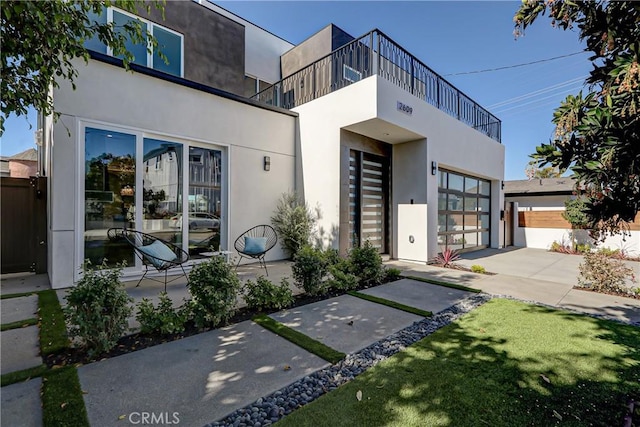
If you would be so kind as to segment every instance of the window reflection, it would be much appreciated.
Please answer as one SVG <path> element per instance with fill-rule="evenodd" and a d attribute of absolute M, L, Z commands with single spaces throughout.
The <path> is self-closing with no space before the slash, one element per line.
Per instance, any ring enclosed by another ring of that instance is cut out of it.
<path fill-rule="evenodd" d="M 189 195 L 188 199 L 189 213 L 186 223 L 188 227 L 189 251 L 190 255 L 197 258 L 202 252 L 216 251 L 220 249 L 220 220 L 222 207 L 221 202 L 222 156 L 221 151 L 195 147 L 190 147 L 189 152 Z"/>
<path fill-rule="evenodd" d="M 85 220 L 84 243 L 84 259 L 88 259 L 92 264 L 97 265 L 106 260 L 108 265 L 112 266 L 123 261 L 132 266 L 134 262 L 133 250 L 126 243 L 108 241 L 107 230 L 112 227 L 123 227 L 135 220 L 135 151 L 136 139 L 134 135 L 91 128 L 86 128 L 85 133 Z"/>
<path fill-rule="evenodd" d="M 182 144 L 153 139 L 145 138 L 143 148 L 143 231 L 176 244 L 180 246 L 182 241 L 181 224 L 179 223 L 182 210 Z"/>

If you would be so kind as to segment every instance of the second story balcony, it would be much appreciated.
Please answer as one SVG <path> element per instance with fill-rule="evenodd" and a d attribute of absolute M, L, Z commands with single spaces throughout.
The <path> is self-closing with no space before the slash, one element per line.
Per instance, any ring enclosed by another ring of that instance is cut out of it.
<path fill-rule="evenodd" d="M 253 96 L 252 98 L 271 105 L 291 109 L 374 75 L 378 75 L 471 127 L 501 143 L 501 121 L 447 81 L 379 30 L 376 29 L 348 43 Z"/>

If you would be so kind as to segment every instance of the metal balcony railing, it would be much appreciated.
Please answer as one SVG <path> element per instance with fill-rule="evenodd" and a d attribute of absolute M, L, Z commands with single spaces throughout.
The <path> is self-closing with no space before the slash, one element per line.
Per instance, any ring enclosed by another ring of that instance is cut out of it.
<path fill-rule="evenodd" d="M 377 74 L 462 122 L 501 143 L 501 121 L 447 81 L 380 31 L 375 29 L 343 46 L 295 73 L 252 96 L 251 98 L 272 105 L 289 109 L 313 100 L 370 76 Z"/>

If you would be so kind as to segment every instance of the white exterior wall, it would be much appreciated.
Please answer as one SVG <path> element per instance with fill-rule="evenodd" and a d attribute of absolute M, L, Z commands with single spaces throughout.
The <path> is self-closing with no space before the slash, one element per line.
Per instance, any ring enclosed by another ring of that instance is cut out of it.
<path fill-rule="evenodd" d="M 429 207 L 427 222 L 434 225 L 429 227 L 428 247 L 429 258 L 434 257 L 440 250 L 437 243 L 438 188 L 437 175 L 431 175 L 431 161 L 437 162 L 439 167 L 491 180 L 491 247 L 499 247 L 501 224 L 499 213 L 503 206 L 501 188 L 501 182 L 504 178 L 504 161 L 505 147 L 499 143 L 398 87 L 391 82 L 376 76 L 378 83 L 378 94 L 377 101 L 378 117 L 382 119 L 425 137 L 427 149 L 427 157 L 420 175 L 416 181 L 420 181 L 426 177 L 426 202 Z M 398 101 L 413 108 L 413 115 L 408 115 L 396 109 Z M 419 155 L 411 160 L 421 162 L 424 157 Z M 422 193 L 422 183 L 416 184 Z M 407 202 L 394 200 L 394 204 Z M 403 173 L 396 168 L 393 179 L 396 173 Z"/>
<path fill-rule="evenodd" d="M 54 128 L 50 177 L 50 255 L 49 274 L 53 288 L 70 287 L 78 277 L 77 273 L 83 249 L 80 244 L 83 232 L 81 181 L 84 177 L 84 153 L 79 148 L 85 135 L 78 135 L 81 123 L 109 125 L 179 141 L 223 150 L 227 177 L 222 179 L 228 191 L 223 191 L 223 203 L 228 204 L 222 214 L 222 224 L 228 224 L 228 229 L 223 231 L 221 245 L 231 248 L 236 237 L 252 226 L 268 223 L 280 194 L 295 188 L 295 139 L 296 117 L 255 107 L 136 73 L 126 72 L 121 68 L 91 60 L 86 67 L 82 61 L 75 62 L 79 72 L 75 92 L 65 82 L 54 93 L 55 107 L 62 115 Z M 285 255 L 279 245 L 268 253 L 267 259 L 283 259 Z M 263 169 L 263 156 L 271 157 L 271 170 L 267 173 Z"/>
<path fill-rule="evenodd" d="M 317 226 L 328 232 L 338 227 L 340 223 L 339 211 L 340 193 L 340 129 L 351 124 L 374 118 L 376 113 L 375 108 L 376 84 L 375 79 L 370 78 L 357 83 L 292 109 L 299 114 L 299 146 L 298 150 L 300 170 L 298 174 L 302 178 L 297 189 L 311 207 L 318 207 L 323 214 Z M 331 241 L 325 240 L 324 245 L 338 248 L 338 240 Z"/>
<path fill-rule="evenodd" d="M 300 190 L 311 206 L 319 205 L 323 213 L 320 225 L 328 231 L 339 225 L 340 179 L 340 128 L 375 119 L 379 119 L 391 125 L 405 129 L 410 134 L 425 138 L 393 145 L 392 186 L 392 201 L 393 211 L 391 255 L 395 257 L 398 251 L 397 230 L 398 204 L 408 204 L 413 197 L 415 204 L 428 204 L 428 258 L 435 256 L 439 250 L 437 243 L 437 176 L 430 174 L 430 162 L 434 160 L 445 168 L 492 180 L 492 202 L 491 236 L 492 246 L 498 246 L 500 225 L 499 213 L 503 206 L 500 187 L 504 169 L 504 146 L 471 128 L 382 78 L 376 75 L 295 108 L 299 115 L 300 154 L 301 172 Z M 397 110 L 398 101 L 414 108 L 411 116 Z"/>
<path fill-rule="evenodd" d="M 287 51 L 294 47 L 294 45 L 272 34 L 250 22 L 241 18 L 230 12 L 206 0 L 195 0 L 195 1 L 212 10 L 244 26 L 245 28 L 245 73 L 267 82 L 274 83 L 281 79 L 280 72 L 280 56 Z"/>
<path fill-rule="evenodd" d="M 429 234 L 435 233 L 436 229 L 429 230 L 428 223 L 428 198 L 427 185 L 429 178 L 430 170 L 426 167 L 428 155 L 428 144 L 426 139 L 414 141 L 393 145 L 392 158 L 392 166 L 393 230 L 398 230 L 397 234 L 392 232 L 392 248 L 398 248 L 394 256 L 401 259 L 414 260 L 423 260 L 428 258 Z M 416 240 L 416 236 L 423 234 L 425 234 Z M 409 240 L 413 236 L 413 243 Z"/>

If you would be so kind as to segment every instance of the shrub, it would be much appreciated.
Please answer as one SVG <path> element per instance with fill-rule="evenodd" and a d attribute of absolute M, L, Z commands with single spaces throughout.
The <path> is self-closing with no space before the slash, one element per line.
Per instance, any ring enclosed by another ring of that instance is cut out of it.
<path fill-rule="evenodd" d="M 214 327 L 228 320 L 234 313 L 237 298 L 240 288 L 240 281 L 234 269 L 221 257 L 213 257 L 209 261 L 196 265 L 189 274 L 188 288 L 192 296 L 189 306 L 195 325 L 199 328 Z"/>
<path fill-rule="evenodd" d="M 324 255 L 328 266 L 331 266 L 336 265 L 342 262 L 343 262 L 344 258 L 340 256 L 339 252 L 337 249 L 329 248 L 325 250 Z"/>
<path fill-rule="evenodd" d="M 327 287 L 334 289 L 346 291 L 353 290 L 358 287 L 359 280 L 358 276 L 354 274 L 351 262 L 347 259 L 337 257 L 339 258 L 329 265 L 328 270 L 330 274 L 330 277 L 327 282 Z"/>
<path fill-rule="evenodd" d="M 608 257 L 615 258 L 624 258 L 624 256 L 623 252 L 618 249 L 613 249 L 606 247 L 602 247 L 604 248 L 601 248 L 597 251 L 598 253 Z"/>
<path fill-rule="evenodd" d="M 568 254 L 576 254 L 579 252 L 573 248 L 573 244 L 571 243 L 567 243 L 564 239 L 560 242 L 554 241 L 551 245 L 549 251 L 554 252 Z"/>
<path fill-rule="evenodd" d="M 587 209 L 584 197 L 576 197 L 578 198 L 567 200 L 565 202 L 565 210 L 562 214 L 562 217 L 568 221 L 574 229 L 581 229 L 588 228 L 589 224 L 589 220 L 586 211 Z"/>
<path fill-rule="evenodd" d="M 188 312 L 186 306 L 174 309 L 172 301 L 165 291 L 160 294 L 158 306 L 154 307 L 153 303 L 148 299 L 145 298 L 137 304 L 137 311 L 136 318 L 140 324 L 142 333 L 155 334 L 173 334 L 185 331 L 185 323 L 188 318 Z"/>
<path fill-rule="evenodd" d="M 433 260 L 434 263 L 443 267 L 453 267 L 455 262 L 461 257 L 458 252 L 450 248 L 441 249 L 441 253 L 436 256 Z"/>
<path fill-rule="evenodd" d="M 366 241 L 364 245 L 360 247 L 355 247 L 349 252 L 349 257 L 352 267 L 352 272 L 359 277 L 359 285 L 366 287 L 381 283 L 381 282 L 384 277 L 384 269 L 382 263 L 382 259 L 377 248 L 373 247 L 369 241 Z"/>
<path fill-rule="evenodd" d="M 294 263 L 292 267 L 292 272 L 295 285 L 303 290 L 310 295 L 319 295 L 325 292 L 327 286 L 322 282 L 327 272 L 327 263 L 323 251 L 307 245 L 301 248 L 296 254 L 294 258 Z"/>
<path fill-rule="evenodd" d="M 579 286 L 599 291 L 609 291 L 627 293 L 631 293 L 631 288 L 626 285 L 627 278 L 635 282 L 633 271 L 634 270 L 624 264 L 621 260 L 610 258 L 600 253 L 587 253 L 584 257 L 584 262 L 579 265 L 580 274 L 578 278 L 578 282 Z"/>
<path fill-rule="evenodd" d="M 475 273 L 484 274 L 486 274 L 486 270 L 483 266 L 479 265 L 472 265 L 471 267 L 471 271 Z"/>
<path fill-rule="evenodd" d="M 395 281 L 400 279 L 402 271 L 400 269 L 394 268 L 388 268 L 386 269 L 385 270 L 385 276 L 384 281 L 389 282 Z"/>
<path fill-rule="evenodd" d="M 86 349 L 89 357 L 111 350 L 116 344 L 118 340 L 128 329 L 128 319 L 132 312 L 130 304 L 133 300 L 127 294 L 120 280 L 123 265 L 118 265 L 114 268 L 110 268 L 105 263 L 94 269 L 88 260 L 83 266 L 83 276 L 76 286 L 69 291 L 66 297 L 67 301 L 67 306 L 64 310 L 66 318 L 70 326 L 70 335 L 79 339 L 81 343 Z"/>
<path fill-rule="evenodd" d="M 576 252 L 580 254 L 585 254 L 591 251 L 591 248 L 589 244 L 576 244 L 575 249 Z"/>
<path fill-rule="evenodd" d="M 271 222 L 279 237 L 282 247 L 288 252 L 290 257 L 294 257 L 300 248 L 310 243 L 313 231 L 317 221 L 317 216 L 313 214 L 307 204 L 300 199 L 295 193 L 284 193 L 279 200 L 275 212 L 271 218 Z"/>
<path fill-rule="evenodd" d="M 290 306 L 294 301 L 293 294 L 289 287 L 289 284 L 285 278 L 283 278 L 280 285 L 275 285 L 265 277 L 259 276 L 255 282 L 248 280 L 245 285 L 245 294 L 244 298 L 249 308 L 260 310 L 282 309 Z"/>

